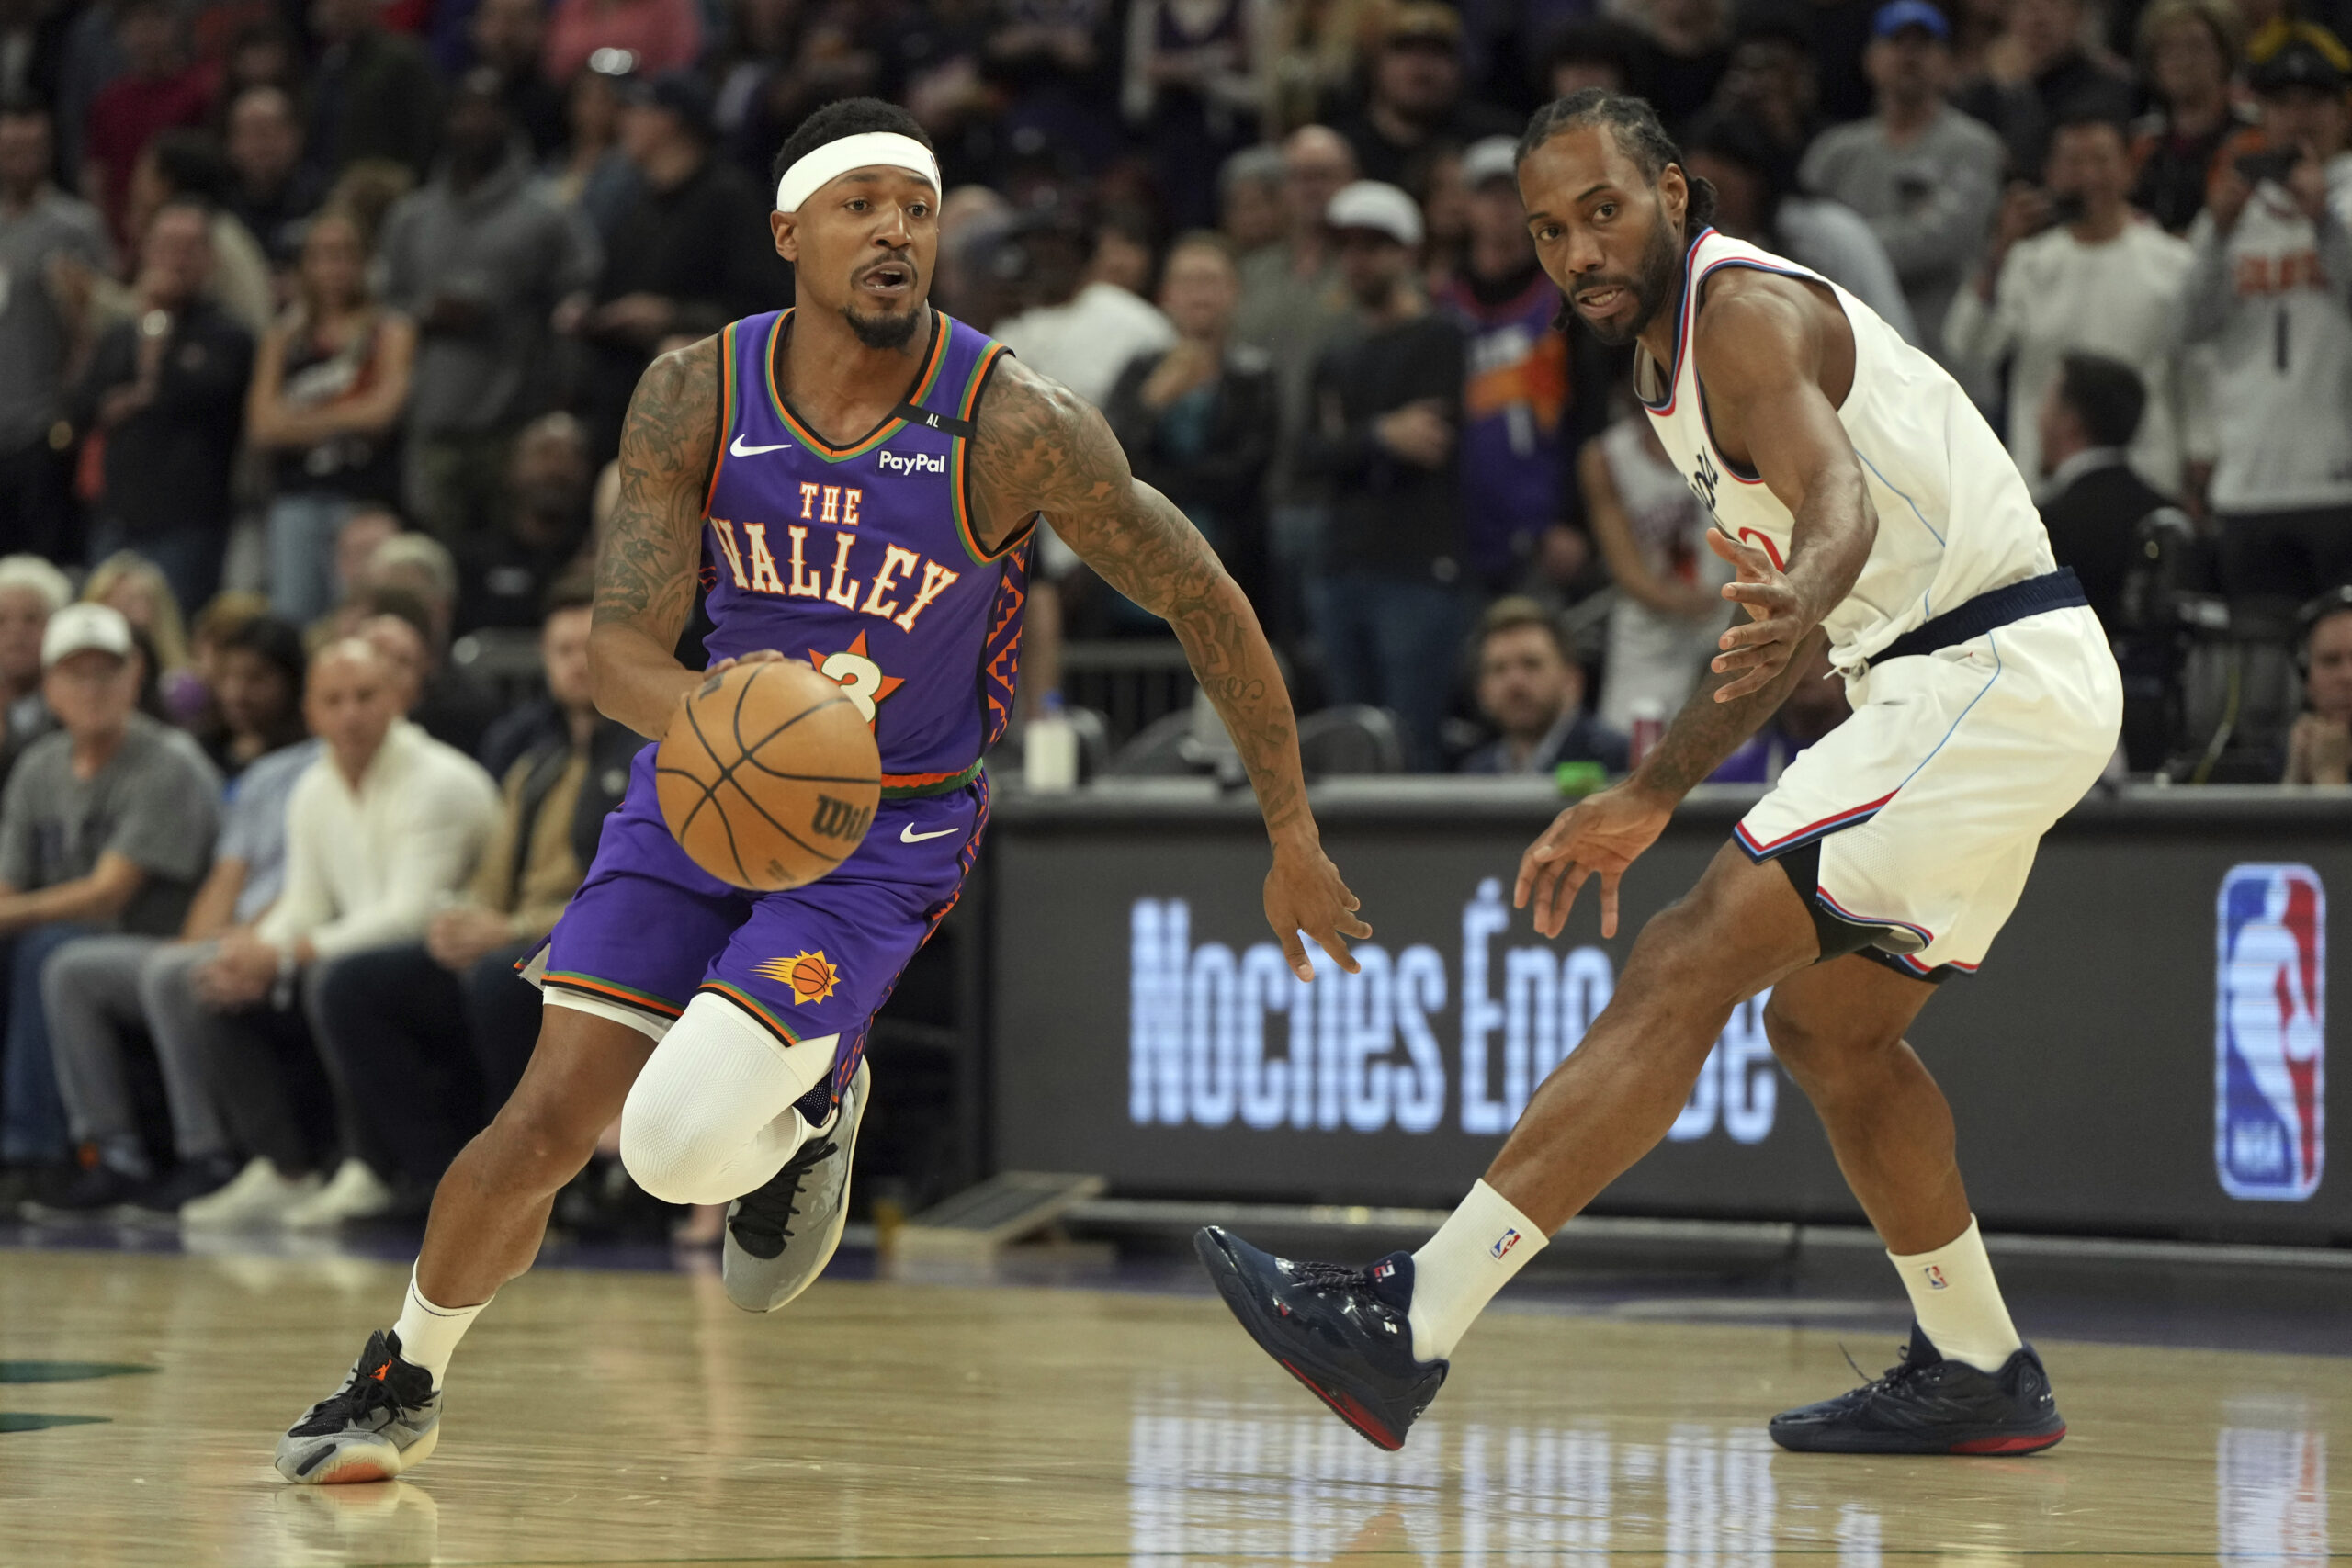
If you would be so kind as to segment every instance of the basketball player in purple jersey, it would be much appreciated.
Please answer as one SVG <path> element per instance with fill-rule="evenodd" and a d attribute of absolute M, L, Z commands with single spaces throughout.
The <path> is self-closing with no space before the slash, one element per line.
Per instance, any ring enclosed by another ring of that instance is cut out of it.
<path fill-rule="evenodd" d="M 840 1239 L 856 1127 L 870 1091 L 865 1032 L 904 964 L 954 904 L 977 853 L 989 798 L 979 759 L 1010 716 L 1029 544 L 1041 514 L 1110 584 L 1169 620 L 1249 767 L 1273 846 L 1263 906 L 1296 974 L 1312 975 L 1301 931 L 1352 972 L 1343 938 L 1369 936 L 1309 815 L 1284 682 L 1247 600 L 1182 513 L 1138 481 L 1099 413 L 925 301 L 937 246 L 938 170 L 923 130 L 901 108 L 857 98 L 813 113 L 779 152 L 775 246 L 797 268 L 798 303 L 656 359 L 638 386 L 620 446 L 621 499 L 600 554 L 593 660 L 602 711 L 657 740 L 704 673 L 673 655 L 703 582 L 716 664 L 803 658 L 837 682 L 873 724 L 884 769 L 882 803 L 860 848 L 816 885 L 752 896 L 700 872 L 665 830 L 646 747 L 582 886 L 527 975 L 545 988 L 543 1029 L 522 1084 L 443 1178 L 400 1318 L 374 1334 L 339 1391 L 307 1412 L 277 1446 L 280 1473 L 305 1484 L 385 1479 L 423 1461 L 436 1441 L 444 1373 L 460 1337 L 494 1292 L 534 1260 L 553 1201 L 618 1113 L 624 1162 L 641 1188 L 674 1203 L 729 1202 L 723 1279 L 731 1300 L 753 1312 L 779 1308 L 818 1277 Z"/>

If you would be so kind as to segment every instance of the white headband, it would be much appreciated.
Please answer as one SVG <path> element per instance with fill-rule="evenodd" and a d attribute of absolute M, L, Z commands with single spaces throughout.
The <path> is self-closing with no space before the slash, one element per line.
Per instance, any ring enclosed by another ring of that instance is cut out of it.
<path fill-rule="evenodd" d="M 853 135 L 820 145 L 794 163 L 779 179 L 775 201 L 778 211 L 794 212 L 822 186 L 853 170 L 877 165 L 898 168 L 928 179 L 936 193 L 941 187 L 941 175 L 933 152 L 912 138 L 900 133 L 881 131 Z"/>

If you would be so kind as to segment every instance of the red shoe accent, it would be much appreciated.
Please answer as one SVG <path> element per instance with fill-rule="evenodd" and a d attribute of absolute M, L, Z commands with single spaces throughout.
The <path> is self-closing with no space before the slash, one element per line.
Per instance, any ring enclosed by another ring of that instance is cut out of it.
<path fill-rule="evenodd" d="M 2062 1425 L 2055 1432 L 2044 1435 L 1976 1439 L 1954 1445 L 1949 1451 L 1957 1454 L 1985 1455 L 2015 1454 L 2034 1452 L 2053 1446 L 2066 1435 L 2066 1428 Z"/>
<path fill-rule="evenodd" d="M 1335 1395 L 1323 1388 L 1288 1360 L 1278 1357 L 1278 1362 L 1296 1379 L 1320 1398 L 1341 1418 L 1376 1445 L 1390 1451 L 1401 1450 L 1403 1440 L 1391 1433 L 1389 1429 L 1351 1396 L 1344 1394 Z"/>

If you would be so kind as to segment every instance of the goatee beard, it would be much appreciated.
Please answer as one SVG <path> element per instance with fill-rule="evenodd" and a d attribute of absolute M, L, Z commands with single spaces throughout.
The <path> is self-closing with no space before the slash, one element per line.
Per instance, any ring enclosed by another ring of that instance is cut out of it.
<path fill-rule="evenodd" d="M 1604 324 L 1578 316 L 1601 344 L 1614 348 L 1634 341 L 1654 318 L 1675 284 L 1678 247 L 1661 211 L 1643 257 L 1639 276 L 1632 281 L 1636 308 L 1624 325 Z"/>
<path fill-rule="evenodd" d="M 921 317 L 920 310 L 912 310 L 901 315 L 864 316 L 845 308 L 842 314 L 861 344 L 868 349 L 886 351 L 901 349 L 911 340 Z"/>

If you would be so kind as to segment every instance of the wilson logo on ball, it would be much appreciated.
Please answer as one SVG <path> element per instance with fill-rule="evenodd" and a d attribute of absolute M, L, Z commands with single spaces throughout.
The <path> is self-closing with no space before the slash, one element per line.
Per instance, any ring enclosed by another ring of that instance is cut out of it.
<path fill-rule="evenodd" d="M 849 840 L 861 839 L 870 822 L 874 807 L 863 807 L 820 794 L 811 820 L 812 829 L 820 836 Z"/>

